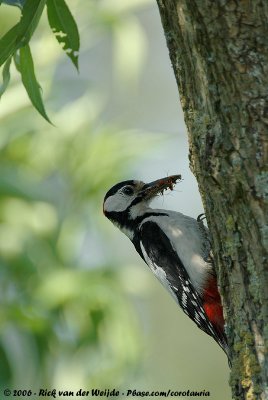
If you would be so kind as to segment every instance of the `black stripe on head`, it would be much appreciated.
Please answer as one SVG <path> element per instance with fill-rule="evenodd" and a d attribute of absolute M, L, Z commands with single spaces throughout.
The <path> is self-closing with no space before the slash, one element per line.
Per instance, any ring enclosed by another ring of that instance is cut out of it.
<path fill-rule="evenodd" d="M 134 186 L 135 186 L 134 180 L 127 180 L 122 182 L 121 182 L 113 186 L 106 194 L 104 198 L 104 202 L 109 197 L 113 195 L 121 188 L 127 185 Z"/>

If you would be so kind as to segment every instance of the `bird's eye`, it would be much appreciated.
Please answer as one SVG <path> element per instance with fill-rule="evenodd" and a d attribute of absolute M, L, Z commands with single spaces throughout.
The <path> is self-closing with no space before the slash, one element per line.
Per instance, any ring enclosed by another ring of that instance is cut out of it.
<path fill-rule="evenodd" d="M 128 186 L 127 186 L 123 188 L 123 193 L 130 196 L 131 195 L 135 192 L 134 191 L 132 187 Z"/>

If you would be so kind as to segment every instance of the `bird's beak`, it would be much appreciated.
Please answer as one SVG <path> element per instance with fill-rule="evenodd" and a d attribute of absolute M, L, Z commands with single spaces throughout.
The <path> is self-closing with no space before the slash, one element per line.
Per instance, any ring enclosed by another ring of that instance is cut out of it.
<path fill-rule="evenodd" d="M 181 175 L 174 175 L 163 178 L 157 180 L 144 185 L 141 192 L 143 198 L 147 198 L 148 199 L 152 198 L 158 194 L 163 194 L 164 190 L 168 189 L 173 190 L 173 189 L 175 185 L 178 180 L 181 180 Z"/>

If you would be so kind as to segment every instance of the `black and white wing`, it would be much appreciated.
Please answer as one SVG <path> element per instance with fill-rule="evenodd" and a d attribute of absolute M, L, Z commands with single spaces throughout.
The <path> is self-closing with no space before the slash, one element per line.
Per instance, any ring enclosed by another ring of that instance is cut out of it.
<path fill-rule="evenodd" d="M 152 271 L 160 281 L 171 293 L 184 312 L 194 321 L 199 328 L 215 339 L 226 352 L 226 339 L 216 331 L 206 314 L 202 305 L 202 298 L 193 286 L 189 276 L 178 255 L 173 248 L 168 238 L 156 222 L 146 221 L 140 227 L 139 231 L 135 236 L 133 242 L 138 252 Z"/>

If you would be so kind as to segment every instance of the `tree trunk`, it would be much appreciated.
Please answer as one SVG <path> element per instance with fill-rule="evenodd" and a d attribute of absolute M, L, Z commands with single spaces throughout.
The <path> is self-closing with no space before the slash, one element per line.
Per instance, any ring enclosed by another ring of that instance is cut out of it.
<path fill-rule="evenodd" d="M 205 209 L 209 228 L 211 233 L 219 285 L 225 310 L 226 328 L 232 358 L 231 383 L 234 399 L 268 399 L 268 261 L 267 256 L 268 242 L 267 207 L 268 185 L 267 158 L 268 91 L 268 0 L 157 0 L 181 100 L 189 136 L 191 168 L 197 178 Z"/>

